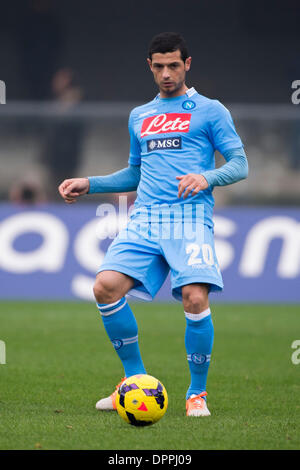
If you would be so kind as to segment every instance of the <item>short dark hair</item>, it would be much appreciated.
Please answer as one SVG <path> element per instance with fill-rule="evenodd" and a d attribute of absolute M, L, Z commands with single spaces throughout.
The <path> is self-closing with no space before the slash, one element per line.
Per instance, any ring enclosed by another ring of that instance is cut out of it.
<path fill-rule="evenodd" d="M 185 40 L 179 33 L 171 32 L 163 32 L 153 37 L 150 43 L 149 48 L 149 57 L 152 61 L 152 54 L 157 53 L 162 53 L 173 52 L 180 49 L 181 55 L 181 59 L 185 62 L 188 56 L 188 52 L 187 47 Z"/>

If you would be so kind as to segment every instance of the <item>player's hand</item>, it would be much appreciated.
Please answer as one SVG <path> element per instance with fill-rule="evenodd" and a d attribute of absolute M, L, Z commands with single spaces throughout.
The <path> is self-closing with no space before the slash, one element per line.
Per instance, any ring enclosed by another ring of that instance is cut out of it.
<path fill-rule="evenodd" d="M 89 182 L 88 178 L 73 178 L 71 179 L 67 179 L 62 182 L 58 188 L 60 194 L 66 203 L 70 204 L 76 202 L 76 198 L 87 193 L 89 190 Z"/>
<path fill-rule="evenodd" d="M 177 176 L 176 179 L 180 180 L 178 187 L 178 199 L 183 195 L 183 199 L 186 199 L 192 191 L 192 196 L 197 194 L 202 190 L 207 189 L 209 185 L 205 177 L 200 174 L 189 174 L 185 175 Z"/>

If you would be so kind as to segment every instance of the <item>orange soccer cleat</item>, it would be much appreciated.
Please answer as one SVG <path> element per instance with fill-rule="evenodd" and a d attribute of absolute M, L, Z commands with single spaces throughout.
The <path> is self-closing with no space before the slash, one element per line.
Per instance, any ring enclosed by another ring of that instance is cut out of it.
<path fill-rule="evenodd" d="M 186 402 L 186 415 L 189 416 L 193 416 L 197 417 L 202 416 L 210 416 L 210 413 L 207 407 L 206 401 L 203 397 L 207 395 L 207 392 L 203 392 L 198 395 L 191 395 L 187 401 Z"/>
<path fill-rule="evenodd" d="M 116 387 L 115 391 L 108 397 L 99 400 L 96 404 L 96 409 L 103 411 L 107 411 L 116 410 L 116 396 L 121 385 L 126 379 L 124 377 Z"/>

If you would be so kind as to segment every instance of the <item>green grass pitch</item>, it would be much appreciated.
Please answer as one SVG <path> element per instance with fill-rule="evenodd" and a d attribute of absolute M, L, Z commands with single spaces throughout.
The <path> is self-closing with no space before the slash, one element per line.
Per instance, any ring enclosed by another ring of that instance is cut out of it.
<path fill-rule="evenodd" d="M 180 304 L 138 303 L 132 304 L 139 326 L 140 346 L 148 373 L 160 379 L 166 387 L 169 397 L 169 407 L 163 419 L 151 427 L 136 428 L 127 424 L 114 412 L 98 412 L 95 408 L 95 401 L 111 393 L 122 374 L 122 367 L 107 337 L 95 306 L 91 303 L 27 302 L 1 302 L 0 307 L 0 339 L 6 343 L 6 364 L 0 365 L 0 449 L 128 449 L 183 450 L 206 449 L 300 449 L 300 366 L 292 363 L 292 342 L 300 337 L 300 307 L 291 305 L 212 305 L 215 330 L 215 341 L 208 381 L 208 404 L 213 416 L 206 418 L 185 417 L 185 394 L 189 379 L 184 342 L 185 318 Z"/>

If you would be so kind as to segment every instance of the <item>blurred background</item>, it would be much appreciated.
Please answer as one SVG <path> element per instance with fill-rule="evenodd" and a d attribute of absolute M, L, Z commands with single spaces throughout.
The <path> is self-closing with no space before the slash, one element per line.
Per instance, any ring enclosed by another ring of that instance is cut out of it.
<path fill-rule="evenodd" d="M 292 103 L 292 82 L 300 79 L 300 5 L 296 0 L 242 2 L 238 0 L 169 1 L 159 2 L 117 1 L 113 2 L 56 0 L 12 0 L 1 4 L 0 27 L 0 79 L 6 83 L 6 105 L 0 105 L 0 264 L 1 298 L 46 296 L 54 298 L 90 298 L 91 277 L 103 255 L 106 245 L 93 258 L 92 253 L 78 256 L 78 234 L 93 218 L 97 205 L 103 201 L 116 202 L 116 198 L 108 195 L 84 197 L 73 212 L 58 198 L 57 185 L 67 177 L 107 174 L 127 166 L 129 143 L 127 124 L 129 111 L 135 106 L 151 100 L 157 92 L 146 62 L 148 44 L 154 35 L 163 31 L 178 31 L 185 37 L 193 60 L 187 83 L 201 94 L 221 101 L 230 109 L 238 132 L 244 143 L 249 162 L 250 171 L 248 180 L 228 187 L 215 190 L 217 243 L 227 284 L 231 286 L 221 300 L 285 300 L 300 301 L 299 287 L 300 255 L 299 207 L 300 197 L 300 106 Z M 32 258 L 42 252 L 43 238 L 40 228 L 29 230 L 26 221 L 15 216 L 49 213 L 64 225 L 67 235 L 66 247 L 55 269 L 34 263 Z M 82 283 L 74 280 L 71 273 L 77 269 Z M 217 166 L 223 163 L 222 157 L 216 155 Z M 38 292 L 32 292 L 32 286 L 39 282 Z M 49 278 L 52 274 L 53 290 L 49 289 Z"/>

